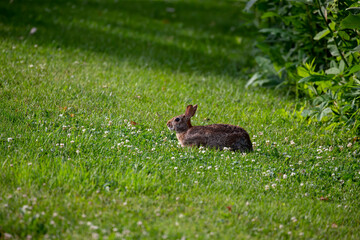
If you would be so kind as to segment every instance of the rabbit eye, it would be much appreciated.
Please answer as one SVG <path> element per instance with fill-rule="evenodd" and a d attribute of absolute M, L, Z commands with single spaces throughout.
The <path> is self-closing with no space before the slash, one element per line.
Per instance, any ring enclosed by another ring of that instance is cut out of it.
<path fill-rule="evenodd" d="M 180 121 L 180 118 L 176 118 L 175 121 L 178 122 Z"/>

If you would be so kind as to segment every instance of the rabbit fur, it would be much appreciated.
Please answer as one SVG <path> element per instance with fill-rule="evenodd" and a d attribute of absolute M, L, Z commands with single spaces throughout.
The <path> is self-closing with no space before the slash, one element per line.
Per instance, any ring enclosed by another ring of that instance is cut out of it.
<path fill-rule="evenodd" d="M 195 114 L 197 109 L 197 105 L 188 105 L 185 114 L 180 115 L 175 117 L 171 119 L 167 122 L 167 127 L 171 130 L 175 131 L 178 139 L 182 147 L 189 146 L 202 146 L 219 149 L 230 148 L 231 150 L 243 152 L 248 152 L 253 150 L 253 146 L 248 133 L 241 127 L 228 124 L 215 124 L 203 126 L 192 126 L 190 120 Z"/>

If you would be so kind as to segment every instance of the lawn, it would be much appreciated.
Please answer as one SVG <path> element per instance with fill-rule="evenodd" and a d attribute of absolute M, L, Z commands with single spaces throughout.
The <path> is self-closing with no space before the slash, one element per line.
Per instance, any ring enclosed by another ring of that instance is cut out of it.
<path fill-rule="evenodd" d="M 358 239 L 360 234 L 360 169 L 358 144 L 355 140 L 355 131 L 347 126 L 335 130 L 327 125 L 309 121 L 301 117 L 297 100 L 276 90 L 256 89 L 245 89 L 245 85 L 253 66 L 254 47 L 253 42 L 257 35 L 252 26 L 251 15 L 243 13 L 244 3 L 211 1 L 74 1 L 15 1 L 0 2 L 0 239 L 273 239 Z M 166 128 L 167 120 L 184 112 L 187 104 L 198 104 L 197 114 L 193 118 L 193 125 L 227 123 L 242 126 L 249 132 L 256 151 L 247 154 L 209 149 L 180 147 L 174 133 Z"/>

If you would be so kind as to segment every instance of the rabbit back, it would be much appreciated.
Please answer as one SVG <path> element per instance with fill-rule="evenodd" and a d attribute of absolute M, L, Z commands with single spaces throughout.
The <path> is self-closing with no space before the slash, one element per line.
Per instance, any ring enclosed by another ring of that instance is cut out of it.
<path fill-rule="evenodd" d="M 179 134 L 178 138 L 183 146 L 205 146 L 214 148 L 218 149 L 222 149 L 225 147 L 237 151 L 245 152 L 253 150 L 252 144 L 248 133 L 241 127 L 227 124 L 211 124 L 213 125 L 201 126 L 195 126 L 190 128 L 189 130 L 182 134 Z"/>

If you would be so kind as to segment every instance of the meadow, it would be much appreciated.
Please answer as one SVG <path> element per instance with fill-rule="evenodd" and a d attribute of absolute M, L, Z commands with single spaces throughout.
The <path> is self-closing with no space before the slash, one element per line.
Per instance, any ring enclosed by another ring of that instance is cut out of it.
<path fill-rule="evenodd" d="M 251 27 L 251 15 L 243 12 L 244 2 L 197 1 L 118 1 L 76 0 L 67 2 L 58 0 L 18 1 L 0 1 L 0 239 L 358 239 L 360 235 L 360 175 L 359 152 L 355 129 L 350 126 L 334 129 L 318 122 L 312 122 L 300 116 L 298 100 L 275 90 L 261 89 L 246 89 L 245 85 L 254 63 L 253 57 L 256 52 L 252 44 L 257 34 Z M 167 120 L 184 112 L 187 104 L 198 104 L 197 114 L 193 118 L 193 125 L 227 123 L 242 126 L 249 132 L 255 151 L 247 154 L 203 148 L 183 148 L 179 146 L 175 134 L 166 128 Z"/>

